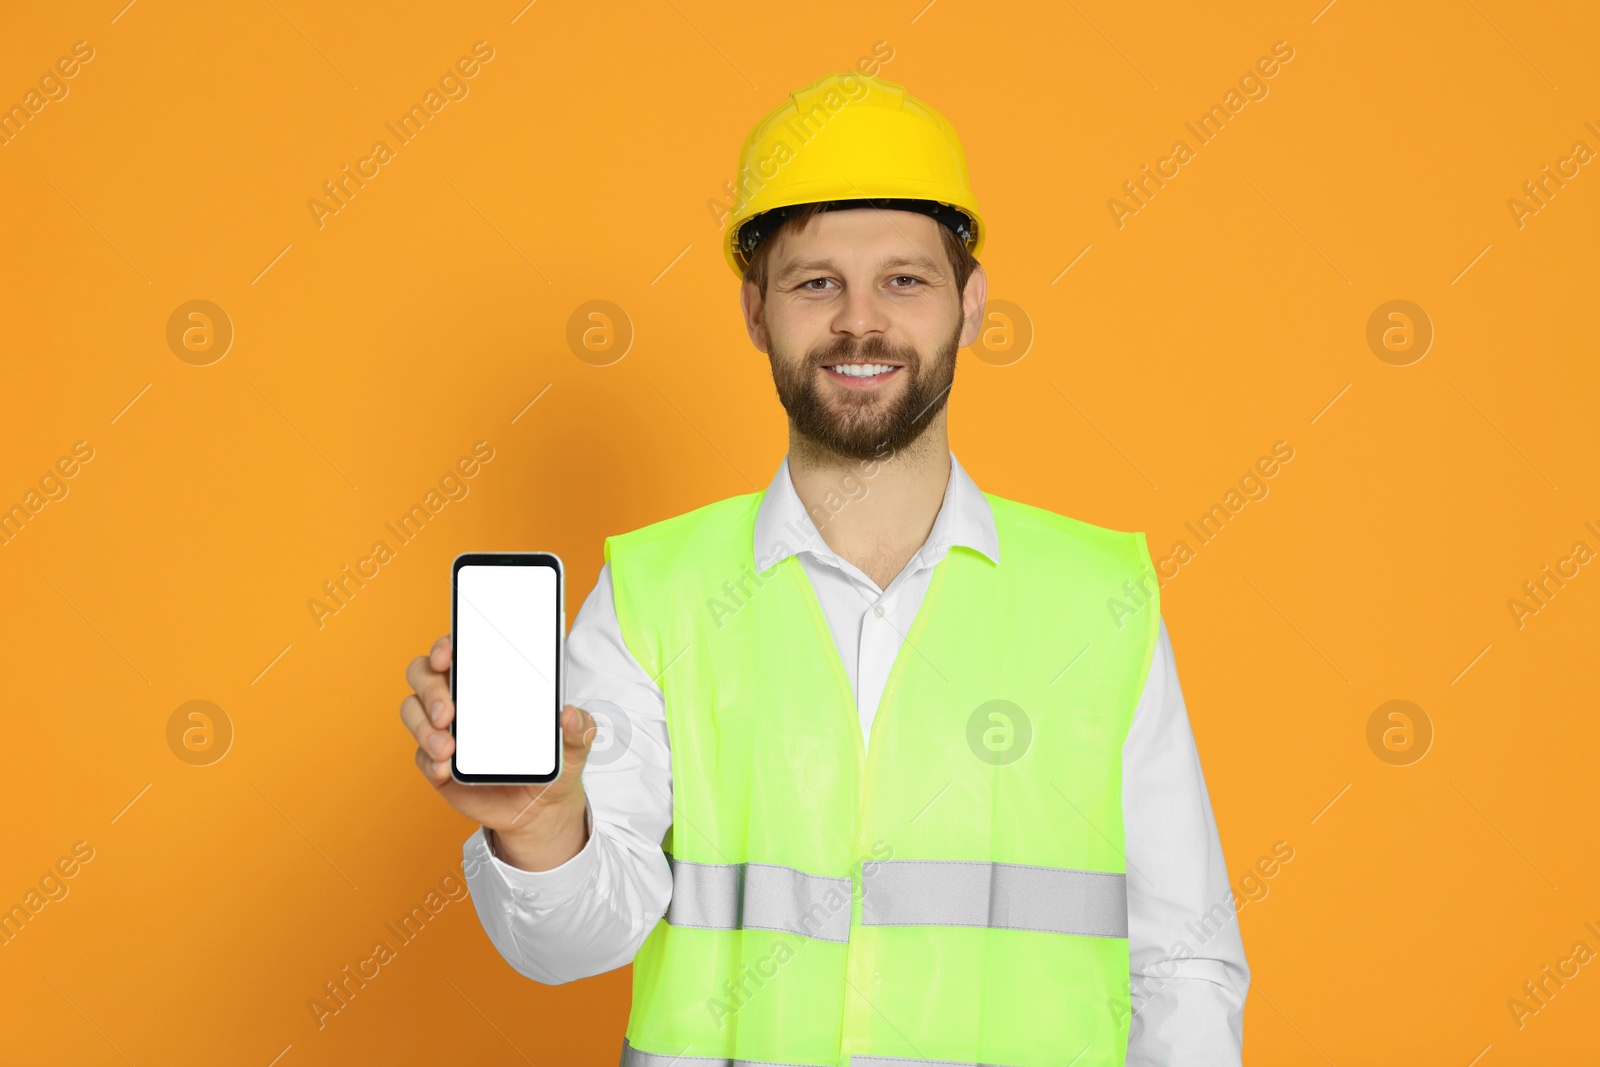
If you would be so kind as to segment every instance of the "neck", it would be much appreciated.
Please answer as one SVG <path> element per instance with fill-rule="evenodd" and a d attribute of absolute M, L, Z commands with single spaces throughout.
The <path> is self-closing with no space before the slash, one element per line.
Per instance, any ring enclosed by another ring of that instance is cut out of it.
<path fill-rule="evenodd" d="M 886 587 L 927 539 L 942 504 L 951 473 L 945 409 L 941 411 L 913 444 L 885 457 L 860 460 L 840 456 L 795 433 L 791 425 L 788 461 L 791 480 L 799 497 L 829 548 L 867 574 L 881 589 Z"/>

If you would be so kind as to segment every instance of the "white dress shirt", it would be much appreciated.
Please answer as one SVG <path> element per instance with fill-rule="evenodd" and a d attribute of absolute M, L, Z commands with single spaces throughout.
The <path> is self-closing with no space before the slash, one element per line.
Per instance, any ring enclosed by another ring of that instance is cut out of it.
<path fill-rule="evenodd" d="M 582 775 L 591 835 L 579 854 L 554 869 L 530 873 L 494 857 L 481 826 L 464 844 L 464 867 L 474 905 L 491 942 L 516 971 L 543 984 L 560 984 L 627 965 L 668 906 L 672 877 L 660 844 L 671 822 L 671 764 L 662 690 L 632 656 L 619 632 L 607 563 L 573 623 L 566 647 L 567 701 L 592 713 L 602 725 Z M 1123 747 L 1123 794 L 1133 1011 L 1126 1063 L 1131 1067 L 1238 1067 L 1241 1063 L 1243 1009 L 1249 978 L 1230 883 L 1163 620 L 1151 666 Z M 796 495 L 785 456 L 756 515 L 754 558 L 763 569 L 796 552 L 816 592 L 857 699 L 864 736 L 868 737 L 887 676 L 928 588 L 934 566 L 958 543 L 1000 561 L 992 509 L 952 453 L 950 481 L 927 541 L 884 590 L 828 547 L 818 528 L 831 518 L 822 507 L 815 520 Z M 847 508 L 850 492 L 870 491 L 870 480 L 859 474 L 832 499 Z"/>

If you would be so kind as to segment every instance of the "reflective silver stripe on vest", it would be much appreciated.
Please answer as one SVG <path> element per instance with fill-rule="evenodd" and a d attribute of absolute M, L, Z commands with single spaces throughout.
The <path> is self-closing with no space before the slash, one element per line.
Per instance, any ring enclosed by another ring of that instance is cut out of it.
<path fill-rule="evenodd" d="M 622 1054 L 618 1067 L 731 1067 L 832 1067 L 833 1060 L 827 1065 L 804 1065 L 784 1062 L 677 1055 L 645 1052 L 635 1048 L 624 1038 Z M 954 1061 L 873 1056 L 857 1054 L 849 1058 L 850 1067 L 1007 1067 L 1002 1065 Z"/>
<path fill-rule="evenodd" d="M 841 943 L 849 941 L 851 878 L 813 875 L 788 867 L 763 863 L 711 864 L 683 861 L 666 853 L 674 884 L 665 919 L 670 925 L 714 929 L 760 929 L 781 931 Z"/>
<path fill-rule="evenodd" d="M 862 925 L 952 925 L 1028 930 L 1090 936 L 1126 938 L 1128 934 L 1125 874 L 1002 863 L 961 861 L 874 860 L 863 876 Z"/>

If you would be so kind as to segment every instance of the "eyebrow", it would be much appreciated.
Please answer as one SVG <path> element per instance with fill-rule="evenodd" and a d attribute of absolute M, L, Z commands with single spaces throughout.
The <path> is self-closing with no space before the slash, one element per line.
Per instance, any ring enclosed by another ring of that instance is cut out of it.
<path fill-rule="evenodd" d="M 816 272 L 828 272 L 837 270 L 836 265 L 828 258 L 797 260 L 784 268 L 774 279 L 779 285 L 799 276 Z M 880 269 L 913 268 L 942 279 L 945 273 L 935 262 L 923 255 L 898 255 L 891 257 L 880 264 Z"/>

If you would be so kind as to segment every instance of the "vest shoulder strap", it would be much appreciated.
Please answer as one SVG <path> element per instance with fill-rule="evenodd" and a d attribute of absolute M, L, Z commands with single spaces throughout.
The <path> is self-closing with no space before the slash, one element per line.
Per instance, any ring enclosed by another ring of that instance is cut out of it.
<path fill-rule="evenodd" d="M 718 596 L 724 580 L 739 581 L 746 568 L 754 570 L 753 529 L 765 490 L 726 498 L 605 540 L 605 560 L 610 564 L 614 601 L 623 637 L 637 660 L 655 678 L 662 670 L 662 625 L 671 621 L 657 617 L 662 606 L 671 605 L 674 612 L 705 611 L 707 598 Z M 1157 609 L 1143 613 L 1153 639 L 1160 608 L 1145 533 L 1116 530 L 985 492 L 995 519 L 1002 567 L 1011 558 L 1013 571 L 1029 570 L 1029 582 L 1044 576 L 1036 568 L 1065 569 L 1062 576 L 1076 582 L 1093 573 L 1106 590 L 1121 590 L 1128 581 L 1143 590 L 1143 606 Z"/>
<path fill-rule="evenodd" d="M 994 512 L 1000 543 L 1001 571 L 1009 559 L 1021 558 L 1023 575 L 1013 566 L 1009 586 L 1021 593 L 1020 580 L 1032 592 L 1056 583 L 1059 592 L 1088 591 L 1104 606 L 1109 624 L 1119 633 L 1132 626 L 1142 645 L 1136 677 L 1143 681 L 1153 660 L 1158 640 L 1161 611 L 1160 586 L 1143 531 L 1122 531 L 1096 525 L 1030 505 L 985 493 Z"/>
<path fill-rule="evenodd" d="M 1149 570 L 1149 556 L 1144 533 L 1140 531 L 1122 531 L 1096 525 L 1038 507 L 985 492 L 1003 537 L 1007 532 L 1015 540 L 1026 540 L 1030 547 L 1041 547 L 1066 540 L 1085 552 L 1088 557 L 1113 570 L 1131 570 L 1133 575 Z"/>
<path fill-rule="evenodd" d="M 737 578 L 744 563 L 754 561 L 753 529 L 755 517 L 765 490 L 726 498 L 604 540 L 604 559 L 610 564 L 614 603 L 623 639 L 642 667 L 655 679 L 662 671 L 659 625 L 651 625 L 645 605 L 676 604 L 687 610 L 704 610 L 706 597 L 716 594 L 722 580 Z"/>

